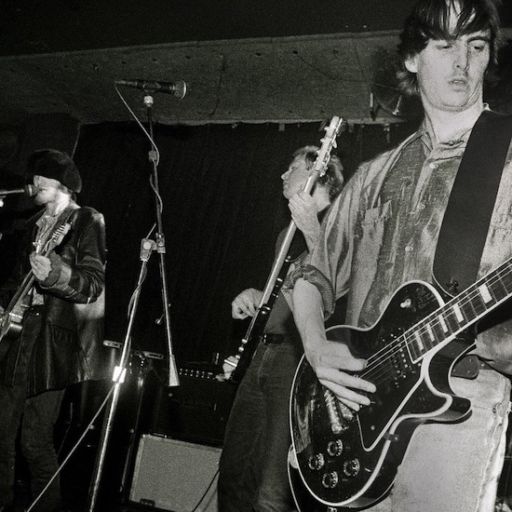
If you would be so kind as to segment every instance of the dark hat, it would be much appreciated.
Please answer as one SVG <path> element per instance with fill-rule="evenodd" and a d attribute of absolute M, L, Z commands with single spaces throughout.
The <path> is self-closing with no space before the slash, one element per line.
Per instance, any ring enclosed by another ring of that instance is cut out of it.
<path fill-rule="evenodd" d="M 36 151 L 29 156 L 27 163 L 27 175 L 32 176 L 37 175 L 56 180 L 73 192 L 78 193 L 81 191 L 82 183 L 78 169 L 72 159 L 67 153 L 52 149 L 42 149 Z"/>

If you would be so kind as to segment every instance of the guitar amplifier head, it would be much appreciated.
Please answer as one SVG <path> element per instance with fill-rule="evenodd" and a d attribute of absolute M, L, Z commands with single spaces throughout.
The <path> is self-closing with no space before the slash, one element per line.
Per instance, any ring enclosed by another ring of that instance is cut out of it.
<path fill-rule="evenodd" d="M 139 444 L 130 494 L 130 500 L 139 504 L 176 512 L 189 512 L 193 510 L 200 512 L 217 512 L 216 494 L 218 465 L 221 449 L 150 435 L 142 435 Z"/>
<path fill-rule="evenodd" d="M 155 405 L 150 428 L 151 433 L 191 442 L 216 446 L 221 446 L 223 440 L 225 427 L 229 414 L 236 389 L 231 383 L 217 380 L 218 368 L 194 363 L 195 364 L 182 365 L 179 369 L 180 386 L 175 388 L 168 388 L 160 387 L 153 399 Z"/>

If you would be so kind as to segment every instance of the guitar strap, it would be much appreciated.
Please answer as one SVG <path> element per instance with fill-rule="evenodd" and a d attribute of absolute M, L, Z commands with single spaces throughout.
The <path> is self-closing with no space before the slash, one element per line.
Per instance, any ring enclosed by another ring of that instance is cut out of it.
<path fill-rule="evenodd" d="M 72 217 L 78 209 L 74 203 L 64 209 L 60 214 L 57 219 L 55 223 L 48 232 L 44 234 L 38 242 L 44 247 L 51 238 L 57 233 L 58 229 L 65 225 L 67 222 L 72 223 Z M 26 296 L 30 301 L 34 300 L 35 287 L 35 283 L 33 283 L 29 290 L 27 290 Z M 33 237 L 34 241 L 37 237 L 37 225 L 38 224 L 34 223 L 32 239 Z M 43 254 L 46 256 L 48 254 Z"/>
<path fill-rule="evenodd" d="M 461 292 L 476 281 L 481 258 L 506 158 L 512 135 L 512 116 L 507 116 L 489 111 L 484 111 L 475 124 L 470 136 L 450 194 L 441 227 L 437 245 L 433 268 L 434 276 L 443 289 L 452 295 Z"/>
<path fill-rule="evenodd" d="M 47 231 L 39 241 L 43 247 L 47 243 L 57 231 L 58 229 L 69 221 L 71 217 L 77 209 L 74 205 L 70 205 L 61 212 L 56 221 L 48 232 Z M 38 228 L 36 223 L 34 223 L 34 228 L 33 239 L 37 238 L 37 232 Z M 41 218 L 44 212 L 38 217 Z"/>
<path fill-rule="evenodd" d="M 433 265 L 433 275 L 438 284 L 450 295 L 458 294 L 476 281 L 482 255 L 496 198 L 512 135 L 512 117 L 485 110 L 475 124 L 470 135 L 467 146 L 455 179 L 442 222 Z M 469 377 L 474 376 L 474 368 L 477 361 L 475 356 L 469 356 L 474 358 L 472 369 L 459 369 Z"/>

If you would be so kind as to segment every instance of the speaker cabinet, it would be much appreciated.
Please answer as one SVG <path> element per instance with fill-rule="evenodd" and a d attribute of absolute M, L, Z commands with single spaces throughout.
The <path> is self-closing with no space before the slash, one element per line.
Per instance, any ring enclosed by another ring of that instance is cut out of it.
<path fill-rule="evenodd" d="M 216 377 L 220 370 L 215 371 L 212 365 L 185 363 L 186 365 L 179 368 L 180 386 L 175 388 L 169 388 L 159 385 L 155 391 L 147 390 L 152 393 L 146 402 L 152 404 L 152 412 L 149 427 L 145 432 L 197 444 L 215 446 L 222 446 L 225 428 L 236 390 L 236 386 L 229 382 L 219 382 Z"/>
<path fill-rule="evenodd" d="M 189 512 L 193 510 L 200 512 L 217 512 L 217 472 L 221 449 L 150 435 L 143 435 L 140 440 L 130 492 L 130 501 L 174 512 Z"/>

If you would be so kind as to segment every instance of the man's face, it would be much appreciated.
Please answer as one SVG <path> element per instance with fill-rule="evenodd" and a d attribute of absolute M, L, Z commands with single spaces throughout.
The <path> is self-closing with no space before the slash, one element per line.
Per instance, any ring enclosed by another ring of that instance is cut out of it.
<path fill-rule="evenodd" d="M 480 31 L 464 35 L 452 40 L 430 40 L 425 48 L 418 54 L 406 60 L 405 65 L 409 71 L 417 74 L 418 84 L 422 100 L 426 108 L 433 108 L 445 111 L 463 111 L 482 100 L 484 75 L 490 59 L 490 31 Z M 449 24 L 451 31 L 455 30 L 458 17 L 458 11 L 452 10 Z"/>
<path fill-rule="evenodd" d="M 59 181 L 41 176 L 35 175 L 33 179 L 34 186 L 38 189 L 38 191 L 34 199 L 35 203 L 39 205 L 47 204 L 51 202 L 55 202 L 61 193 L 61 186 Z"/>
<path fill-rule="evenodd" d="M 289 199 L 298 192 L 302 190 L 310 174 L 310 171 L 307 166 L 304 156 L 297 156 L 292 161 L 289 166 L 287 171 L 280 176 L 283 181 L 283 196 L 287 199 Z"/>

